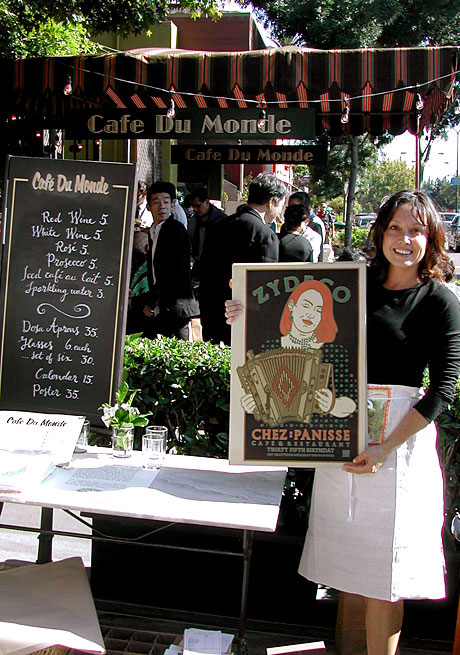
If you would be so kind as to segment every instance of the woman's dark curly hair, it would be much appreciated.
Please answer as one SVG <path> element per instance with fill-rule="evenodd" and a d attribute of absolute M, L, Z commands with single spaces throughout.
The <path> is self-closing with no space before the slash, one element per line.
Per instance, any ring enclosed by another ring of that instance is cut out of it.
<path fill-rule="evenodd" d="M 396 193 L 389 197 L 385 198 L 379 209 L 377 217 L 371 229 L 370 236 L 375 246 L 375 256 L 370 263 L 381 280 L 386 280 L 388 273 L 389 263 L 383 253 L 383 242 L 384 234 L 394 214 L 399 207 L 405 204 L 411 205 L 415 211 L 416 219 L 428 229 L 426 253 L 419 264 L 418 275 L 421 281 L 425 282 L 433 278 L 444 281 L 449 262 L 449 258 L 445 250 L 445 234 L 442 221 L 430 198 L 424 192 L 403 190 Z"/>

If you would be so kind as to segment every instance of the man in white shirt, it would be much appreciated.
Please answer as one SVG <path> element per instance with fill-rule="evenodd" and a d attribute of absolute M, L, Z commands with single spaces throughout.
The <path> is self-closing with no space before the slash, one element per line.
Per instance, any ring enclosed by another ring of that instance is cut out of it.
<path fill-rule="evenodd" d="M 144 315 L 147 319 L 144 335 L 153 338 L 158 334 L 188 339 L 188 324 L 191 317 L 198 315 L 199 311 L 197 302 L 194 298 L 192 289 L 190 263 L 191 257 L 190 241 L 186 229 L 172 215 L 172 198 L 170 194 L 170 183 L 156 182 L 149 189 L 147 195 L 147 203 L 153 217 L 153 224 L 149 231 L 149 249 L 147 253 L 147 270 L 149 285 L 149 293 L 145 295 Z"/>
<path fill-rule="evenodd" d="M 166 188 L 168 188 L 169 192 L 172 202 L 172 208 L 171 212 L 174 218 L 181 223 L 188 230 L 188 223 L 186 215 L 184 210 L 179 203 L 176 196 L 176 188 L 174 184 L 170 182 L 165 182 Z"/>

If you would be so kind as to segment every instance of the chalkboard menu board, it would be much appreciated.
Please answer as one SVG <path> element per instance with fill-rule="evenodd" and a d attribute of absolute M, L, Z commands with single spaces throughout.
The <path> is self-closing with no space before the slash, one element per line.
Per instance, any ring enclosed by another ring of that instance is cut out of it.
<path fill-rule="evenodd" d="M 3 214 L 3 245 L 1 275 L 0 409 L 10 409 L 86 415 L 96 425 L 100 419 L 100 403 L 112 400 L 121 375 L 133 221 L 133 202 L 136 174 L 135 165 L 92 162 L 9 157 Z"/>

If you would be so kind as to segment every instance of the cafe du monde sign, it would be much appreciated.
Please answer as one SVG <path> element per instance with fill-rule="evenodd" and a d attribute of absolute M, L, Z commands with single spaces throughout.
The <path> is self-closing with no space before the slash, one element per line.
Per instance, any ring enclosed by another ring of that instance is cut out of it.
<path fill-rule="evenodd" d="M 264 122 L 259 121 L 261 109 L 253 107 L 245 109 L 176 109 L 175 117 L 168 117 L 165 110 L 140 109 L 112 111 L 73 112 L 65 127 L 68 138 L 121 139 L 192 139 L 196 141 L 241 139 L 242 140 L 311 139 L 315 137 L 315 109 L 293 109 L 267 108 Z"/>

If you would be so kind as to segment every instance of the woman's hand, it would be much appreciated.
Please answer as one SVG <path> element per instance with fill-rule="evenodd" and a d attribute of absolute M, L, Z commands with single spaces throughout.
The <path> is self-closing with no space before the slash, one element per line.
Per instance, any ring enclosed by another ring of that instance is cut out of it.
<path fill-rule="evenodd" d="M 153 309 L 147 305 L 144 305 L 143 312 L 145 316 L 149 317 L 149 318 L 153 316 L 154 312 L 154 309 Z"/>
<path fill-rule="evenodd" d="M 256 409 L 256 404 L 254 399 L 252 395 L 250 394 L 245 394 L 242 398 L 241 396 L 240 402 L 242 407 L 246 413 L 253 414 L 255 409 Z"/>
<path fill-rule="evenodd" d="M 342 469 L 347 472 L 362 474 L 360 473 L 376 473 L 380 469 L 387 457 L 388 453 L 384 445 L 377 445 L 375 446 L 371 446 L 362 452 L 361 454 L 354 458 L 353 462 L 343 464 Z"/>
<path fill-rule="evenodd" d="M 225 312 L 226 320 L 227 324 L 231 324 L 238 316 L 242 314 L 244 310 L 244 306 L 240 301 L 231 299 L 225 301 Z"/>

